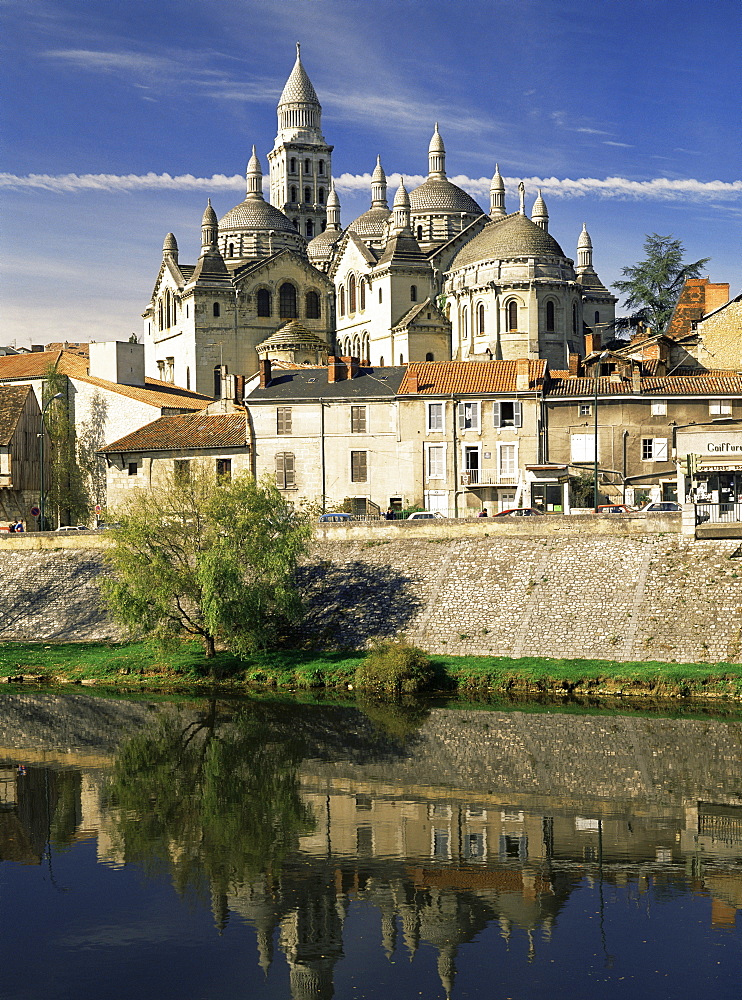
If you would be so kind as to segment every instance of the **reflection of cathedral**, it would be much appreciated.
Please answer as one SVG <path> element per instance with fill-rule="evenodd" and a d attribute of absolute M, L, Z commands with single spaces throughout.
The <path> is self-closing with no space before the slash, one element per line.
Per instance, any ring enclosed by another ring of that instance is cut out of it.
<path fill-rule="evenodd" d="M 321 105 L 297 50 L 296 61 L 277 106 L 278 132 L 268 157 L 270 201 L 264 199 L 262 166 L 254 146 L 247 165 L 245 198 L 219 220 L 209 201 L 203 217 L 201 253 L 195 265 L 182 263 L 174 234 L 165 237 L 160 268 L 144 318 L 146 373 L 207 394 L 220 394 L 219 372 L 225 365 L 232 373 L 250 375 L 257 371 L 259 355 L 271 358 L 270 339 L 291 321 L 302 338 L 314 337 L 319 364 L 329 352 L 358 357 L 377 367 L 423 361 L 546 358 L 553 370 L 568 369 L 570 353 L 583 353 L 585 329 L 611 328 L 617 300 L 602 284 L 592 265 L 592 244 L 586 229 L 578 236 L 576 266 L 549 231 L 549 212 L 539 190 L 528 217 L 522 181 L 518 209 L 507 213 L 504 180 L 497 166 L 490 186 L 489 213 L 447 176 L 445 143 L 436 123 L 429 146 L 427 178 L 408 191 L 403 180 L 389 205 L 386 175 L 379 156 L 372 174 L 369 208 L 343 230 L 332 172 L 332 149 L 322 133 Z M 284 333 L 278 335 L 285 355 L 292 347 Z"/>

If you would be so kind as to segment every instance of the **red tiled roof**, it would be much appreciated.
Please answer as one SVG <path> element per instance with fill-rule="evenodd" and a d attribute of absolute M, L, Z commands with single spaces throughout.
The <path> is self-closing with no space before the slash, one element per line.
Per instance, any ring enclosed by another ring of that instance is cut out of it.
<path fill-rule="evenodd" d="M 159 408 L 198 410 L 205 408 L 213 400 L 209 397 L 183 388 L 170 383 L 147 377 L 143 386 L 123 385 L 89 375 L 88 358 L 68 351 L 47 351 L 0 357 L 0 382 L 43 378 L 51 366 L 55 367 L 59 373 Z"/>
<path fill-rule="evenodd" d="M 650 394 L 714 396 L 737 395 L 742 398 L 742 375 L 731 371 L 719 371 L 690 375 L 675 375 L 642 377 L 640 381 L 640 392 L 637 396 Z M 546 394 L 550 397 L 586 397 L 595 395 L 596 380 L 590 376 L 581 378 L 551 379 Z M 630 378 L 615 382 L 608 377 L 599 377 L 597 381 L 598 396 L 632 395 L 632 387 Z"/>
<path fill-rule="evenodd" d="M 516 361 L 486 361 L 482 362 L 422 362 L 409 364 L 399 389 L 399 395 L 415 393 L 419 395 L 507 393 L 516 393 Z M 539 388 L 543 385 L 546 369 L 546 361 L 542 359 L 530 359 L 528 363 L 529 373 L 529 391 Z M 417 376 L 417 389 L 412 389 L 411 376 Z"/>
<path fill-rule="evenodd" d="M 163 416 L 142 428 L 127 435 L 101 449 L 102 453 L 186 450 L 217 448 L 245 448 L 247 428 L 245 410 L 227 414 L 184 414 Z"/>

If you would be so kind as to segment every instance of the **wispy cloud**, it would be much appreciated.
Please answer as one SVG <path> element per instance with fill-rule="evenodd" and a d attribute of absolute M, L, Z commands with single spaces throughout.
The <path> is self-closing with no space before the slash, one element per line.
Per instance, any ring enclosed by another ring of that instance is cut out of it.
<path fill-rule="evenodd" d="M 545 195 L 560 198 L 578 198 L 588 196 L 616 199 L 673 201 L 681 199 L 702 202 L 710 200 L 736 200 L 742 197 L 742 180 L 733 181 L 666 178 L 662 177 L 641 181 L 616 176 L 604 178 L 565 178 L 532 176 L 527 178 L 505 177 L 506 190 L 515 196 L 520 179 L 531 192 L 540 187 Z M 245 180 L 242 175 L 215 174 L 209 177 L 198 177 L 192 174 L 175 175 L 151 172 L 143 175 L 131 174 L 30 174 L 22 176 L 0 172 L 0 190 L 41 191 L 61 194 L 88 191 L 119 193 L 166 190 L 244 191 Z M 371 173 L 355 174 L 345 173 L 335 177 L 335 184 L 340 196 L 344 192 L 370 191 Z M 449 178 L 476 197 L 489 197 L 490 177 L 470 178 L 464 174 Z M 405 184 L 410 190 L 424 181 L 424 175 L 404 175 Z M 393 191 L 400 183 L 400 173 L 388 175 L 389 190 Z"/>
<path fill-rule="evenodd" d="M 603 144 L 608 145 L 613 147 L 626 148 L 635 148 L 632 144 L 621 142 L 608 140 L 604 140 Z"/>

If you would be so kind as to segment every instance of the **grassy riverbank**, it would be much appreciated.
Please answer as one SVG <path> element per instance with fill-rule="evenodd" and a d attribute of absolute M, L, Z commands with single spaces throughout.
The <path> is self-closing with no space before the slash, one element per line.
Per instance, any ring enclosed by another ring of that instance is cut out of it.
<path fill-rule="evenodd" d="M 131 690 L 167 691 L 185 687 L 218 687 L 226 691 L 260 687 L 289 690 L 323 688 L 348 690 L 353 684 L 356 667 L 363 661 L 363 653 L 325 653 L 290 651 L 262 654 L 245 661 L 224 653 L 206 662 L 199 646 L 193 644 L 164 655 L 148 643 L 112 644 L 101 643 L 55 644 L 9 642 L 0 644 L 0 679 L 4 682 L 96 685 Z M 500 693 L 607 696 L 643 696 L 677 698 L 742 697 L 742 664 L 637 662 L 570 659 L 432 656 L 436 690 L 475 694 Z"/>

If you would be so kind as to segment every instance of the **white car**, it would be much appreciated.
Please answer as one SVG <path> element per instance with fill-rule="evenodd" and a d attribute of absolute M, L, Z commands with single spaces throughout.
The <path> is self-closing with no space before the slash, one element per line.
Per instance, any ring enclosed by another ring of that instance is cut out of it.
<path fill-rule="evenodd" d="M 410 520 L 420 520 L 443 519 L 443 515 L 437 511 L 432 512 L 424 511 L 416 512 L 409 515 L 407 519 Z"/>
<path fill-rule="evenodd" d="M 658 501 L 656 502 L 650 502 L 640 509 L 640 512 L 682 512 L 682 507 L 678 502 L 672 501 Z"/>
<path fill-rule="evenodd" d="M 84 531 L 88 530 L 86 526 L 76 525 L 67 525 L 65 526 L 61 526 L 56 529 L 57 532 L 63 532 Z"/>

